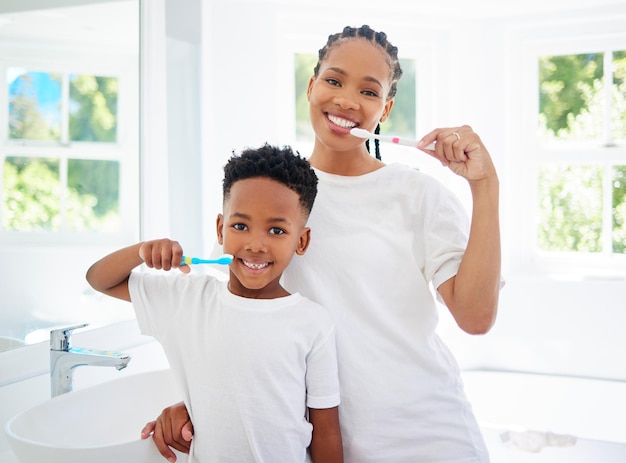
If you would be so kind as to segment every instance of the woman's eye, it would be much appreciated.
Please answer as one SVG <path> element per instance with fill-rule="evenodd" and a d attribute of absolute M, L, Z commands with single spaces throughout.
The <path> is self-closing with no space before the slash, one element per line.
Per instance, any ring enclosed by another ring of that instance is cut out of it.
<path fill-rule="evenodd" d="M 247 229 L 247 226 L 244 224 L 240 223 L 236 223 L 231 226 L 236 230 L 243 231 Z"/>
<path fill-rule="evenodd" d="M 286 232 L 282 229 L 277 227 L 272 227 L 269 231 L 270 234 L 281 235 L 279 234 L 283 234 Z"/>
<path fill-rule="evenodd" d="M 326 79 L 326 81 L 327 83 L 333 86 L 340 86 L 339 80 L 338 82 L 337 80 L 330 78 Z"/>

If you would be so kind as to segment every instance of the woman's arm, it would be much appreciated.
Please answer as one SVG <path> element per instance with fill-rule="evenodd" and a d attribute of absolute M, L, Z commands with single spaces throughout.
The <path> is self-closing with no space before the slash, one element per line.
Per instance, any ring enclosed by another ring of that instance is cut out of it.
<path fill-rule="evenodd" d="M 448 128 L 436 129 L 424 137 L 419 146 L 421 150 L 433 156 L 455 173 L 468 181 L 472 196 L 472 216 L 468 244 L 456 276 L 441 284 L 437 289 L 459 326 L 465 331 L 471 334 L 484 334 L 492 327 L 496 319 L 501 279 L 501 251 L 499 217 L 499 181 L 491 156 L 478 135 L 468 125 L 456 128 Z M 434 151 L 423 148 L 433 141 L 437 142 Z"/>

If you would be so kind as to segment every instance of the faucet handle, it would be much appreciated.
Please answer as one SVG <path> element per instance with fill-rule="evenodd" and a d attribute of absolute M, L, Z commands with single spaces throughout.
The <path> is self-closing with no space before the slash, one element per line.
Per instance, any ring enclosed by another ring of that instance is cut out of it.
<path fill-rule="evenodd" d="M 84 324 L 78 325 L 52 330 L 50 332 L 50 349 L 57 351 L 68 351 L 70 347 L 69 339 L 71 334 L 74 330 L 88 326 L 88 322 Z"/>

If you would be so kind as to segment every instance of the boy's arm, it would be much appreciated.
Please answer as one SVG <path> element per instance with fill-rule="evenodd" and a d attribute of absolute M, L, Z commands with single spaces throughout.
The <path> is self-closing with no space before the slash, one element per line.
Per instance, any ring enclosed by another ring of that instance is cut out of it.
<path fill-rule="evenodd" d="M 339 423 L 338 407 L 324 409 L 319 409 L 309 408 L 309 420 L 313 427 L 311 443 L 309 449 L 313 463 L 343 463 L 343 455 L 342 440 Z"/>
<path fill-rule="evenodd" d="M 142 259 L 139 252 L 142 243 L 121 249 L 110 254 L 93 264 L 87 271 L 86 278 L 90 285 L 96 290 L 110 296 L 130 302 L 130 295 L 128 287 L 128 280 L 132 270 L 143 263 Z"/>

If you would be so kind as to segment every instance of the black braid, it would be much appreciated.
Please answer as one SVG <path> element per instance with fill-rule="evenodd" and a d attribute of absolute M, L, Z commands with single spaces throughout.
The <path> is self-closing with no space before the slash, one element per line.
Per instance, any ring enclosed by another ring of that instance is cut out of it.
<path fill-rule="evenodd" d="M 307 218 L 311 211 L 317 192 L 318 179 L 309 162 L 298 154 L 293 152 L 291 148 L 287 146 L 280 148 L 266 144 L 257 149 L 246 149 L 238 155 L 234 153 L 227 163 L 224 168 L 223 189 L 223 200 L 228 199 L 232 185 L 239 180 L 262 177 L 271 179 L 283 184 L 298 194 L 301 207 Z"/>
<path fill-rule="evenodd" d="M 347 25 L 341 33 L 336 33 L 329 36 L 327 42 L 318 54 L 318 62 L 313 71 L 316 78 L 322 63 L 330 51 L 338 44 L 345 40 L 360 38 L 365 39 L 379 46 L 384 50 L 388 57 L 388 61 L 391 73 L 391 83 L 387 99 L 388 100 L 394 97 L 397 91 L 397 84 L 403 73 L 399 62 L 398 53 L 398 49 L 389 42 L 384 32 L 376 32 L 367 25 L 356 28 Z M 379 144 L 379 140 L 375 139 L 375 153 L 377 159 L 381 159 Z M 378 124 L 375 131 L 377 135 L 380 131 L 380 124 Z M 369 139 L 365 144 L 369 152 Z"/>
<path fill-rule="evenodd" d="M 380 145 L 380 140 L 378 139 L 374 139 L 375 153 L 376 159 L 381 160 Z M 374 134 L 379 134 L 380 132 L 380 124 L 377 124 Z M 369 152 L 370 152 L 369 139 L 367 139 L 366 142 L 366 147 L 368 151 Z"/>
<path fill-rule="evenodd" d="M 317 77 L 321 65 L 328 53 L 337 43 L 342 41 L 342 39 L 363 38 L 380 46 L 386 53 L 389 59 L 389 64 L 391 72 L 391 85 L 387 99 L 391 99 L 396 95 L 397 89 L 397 83 L 403 74 L 398 57 L 398 49 L 389 42 L 384 32 L 376 32 L 367 25 L 356 28 L 349 26 L 345 27 L 342 32 L 330 35 L 327 42 L 323 48 L 319 50 L 318 57 L 318 62 L 313 71 L 315 76 Z"/>

